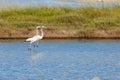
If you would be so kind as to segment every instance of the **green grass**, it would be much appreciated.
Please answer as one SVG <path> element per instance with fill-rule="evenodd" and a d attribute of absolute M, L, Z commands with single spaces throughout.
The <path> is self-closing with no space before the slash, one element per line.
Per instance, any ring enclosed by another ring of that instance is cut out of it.
<path fill-rule="evenodd" d="M 0 28 L 5 27 L 21 28 L 22 27 L 34 27 L 38 25 L 44 25 L 48 27 L 57 28 L 62 28 L 79 29 L 83 30 L 90 29 L 115 29 L 120 27 L 120 6 L 115 6 L 111 8 L 108 7 L 104 8 L 86 7 L 78 8 L 74 8 L 56 7 L 39 7 L 15 8 L 10 8 L 3 10 L 5 9 L 0 10 Z"/>

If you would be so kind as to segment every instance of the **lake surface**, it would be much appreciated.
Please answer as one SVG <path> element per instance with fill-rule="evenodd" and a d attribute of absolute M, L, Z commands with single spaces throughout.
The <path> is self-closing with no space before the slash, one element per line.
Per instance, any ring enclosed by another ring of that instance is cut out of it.
<path fill-rule="evenodd" d="M 76 40 L 74 41 L 47 41 L 39 43 L 39 51 L 32 51 L 31 56 L 30 54 L 27 48 L 28 48 L 29 44 L 21 42 L 10 42 L 12 43 L 6 42 L 0 42 L 0 80 L 91 80 L 95 77 L 97 77 L 101 80 L 120 80 L 120 43 L 119 39 L 118 41 L 88 41 L 85 40 L 81 41 Z"/>

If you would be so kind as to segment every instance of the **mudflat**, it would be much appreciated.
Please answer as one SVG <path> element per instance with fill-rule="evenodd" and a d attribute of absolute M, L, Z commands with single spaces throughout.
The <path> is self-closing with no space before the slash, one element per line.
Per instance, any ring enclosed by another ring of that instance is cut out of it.
<path fill-rule="evenodd" d="M 61 39 L 67 38 L 65 39 L 70 38 L 80 38 L 87 39 L 85 38 L 90 39 L 99 39 L 99 38 L 103 39 L 101 38 L 106 39 L 119 39 L 120 37 L 120 29 L 108 30 L 84 30 L 86 31 L 74 29 L 73 30 L 71 29 L 59 29 L 48 28 L 44 29 L 44 38 L 53 39 L 55 38 L 58 39 L 56 38 Z M 16 39 L 21 39 L 33 36 L 34 34 L 35 36 L 35 29 L 33 28 L 3 28 L 1 29 L 0 30 L 0 38 L 3 39 L 13 39 L 11 38 Z"/>

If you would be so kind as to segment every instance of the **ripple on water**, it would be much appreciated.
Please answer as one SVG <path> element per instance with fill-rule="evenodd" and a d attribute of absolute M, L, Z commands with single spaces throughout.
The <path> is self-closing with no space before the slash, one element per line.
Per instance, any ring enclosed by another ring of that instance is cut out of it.
<path fill-rule="evenodd" d="M 23 43 L 0 43 L 0 80 L 25 80 L 120 80 L 120 61 L 120 53 L 119 55 L 120 48 L 119 50 L 120 45 L 119 44 L 120 42 L 96 42 L 92 42 L 92 43 L 88 41 L 89 42 L 51 42 L 53 43 L 48 42 L 44 42 L 39 44 L 40 45 L 39 50 L 41 50 L 37 53 L 33 53 L 30 55 L 27 50 L 27 45 Z"/>

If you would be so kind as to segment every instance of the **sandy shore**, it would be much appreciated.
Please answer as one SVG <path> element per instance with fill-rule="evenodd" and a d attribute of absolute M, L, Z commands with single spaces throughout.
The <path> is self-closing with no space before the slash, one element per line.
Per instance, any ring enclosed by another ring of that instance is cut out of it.
<path fill-rule="evenodd" d="M 77 38 L 84 39 L 120 39 L 120 34 L 119 36 L 120 32 L 120 29 L 112 30 L 87 30 L 83 31 L 79 30 L 63 29 L 50 29 L 48 28 L 44 30 L 44 38 L 49 39 L 70 39 L 74 38 L 73 39 Z M 17 28 L 13 29 L 3 28 L 5 29 L 0 29 L 0 39 L 23 39 L 34 36 L 35 32 L 35 29 L 31 28 Z"/>

